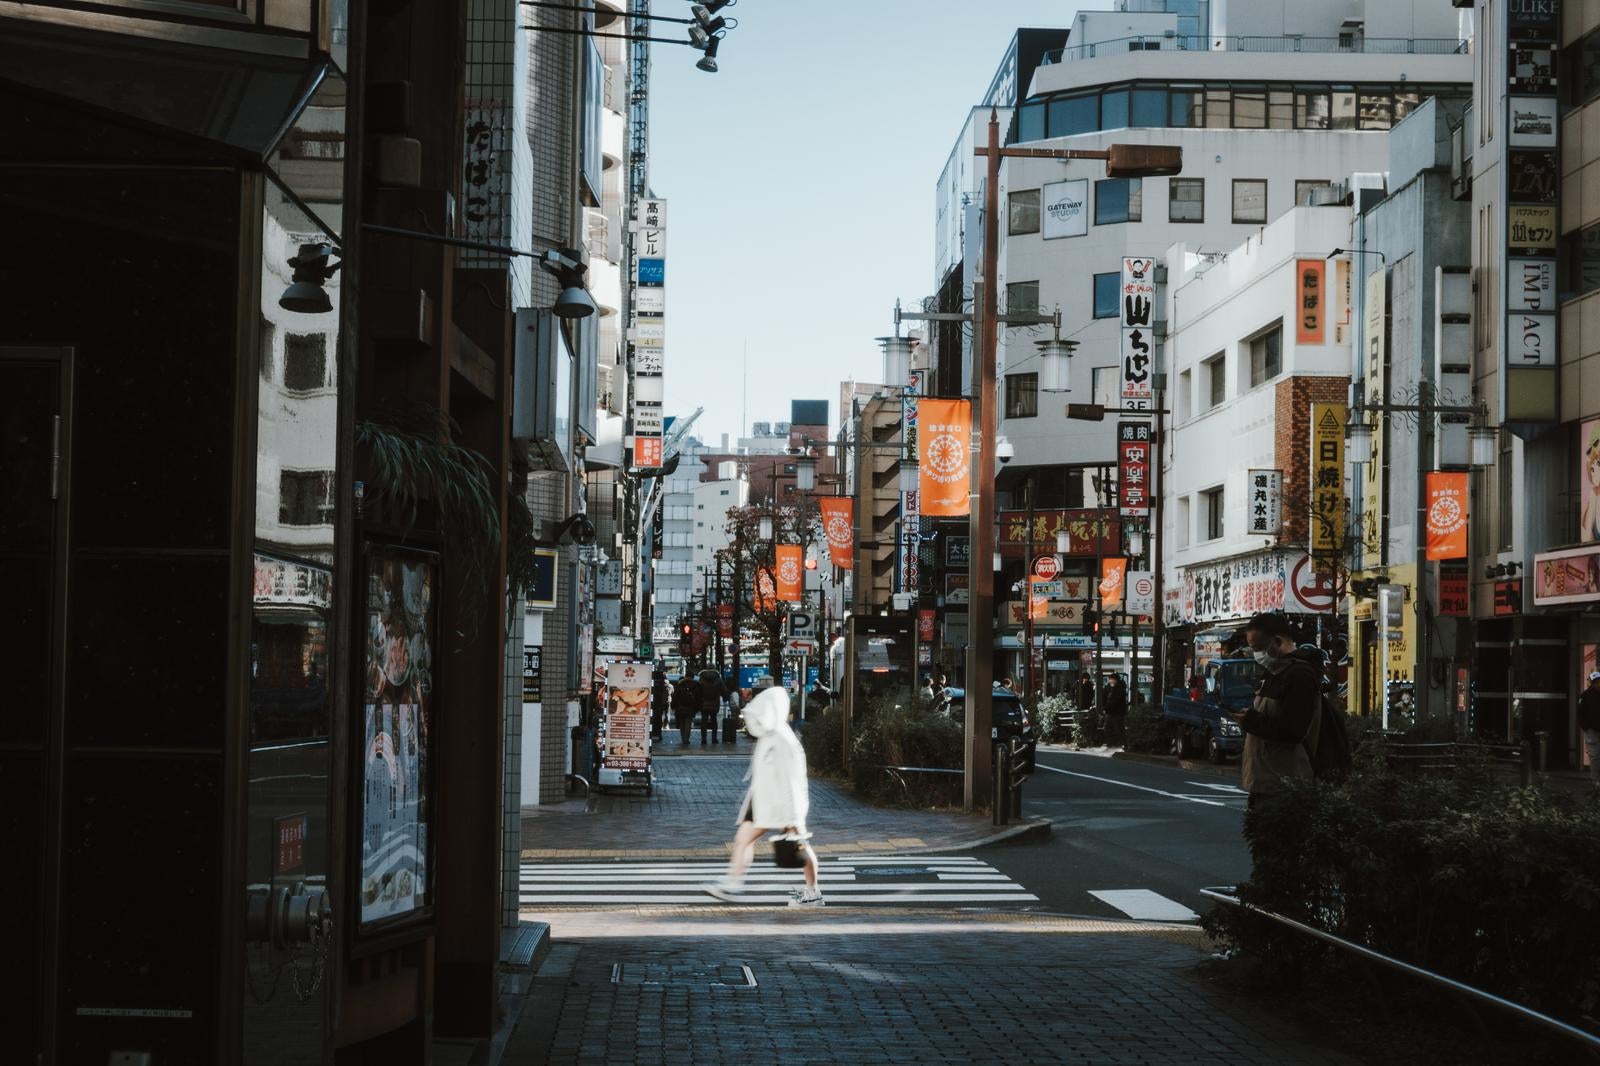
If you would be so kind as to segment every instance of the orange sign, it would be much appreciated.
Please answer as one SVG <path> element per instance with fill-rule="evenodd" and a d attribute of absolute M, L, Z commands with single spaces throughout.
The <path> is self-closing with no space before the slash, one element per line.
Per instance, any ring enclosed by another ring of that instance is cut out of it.
<path fill-rule="evenodd" d="M 803 563 L 802 547 L 797 544 L 778 544 L 776 548 L 777 598 L 783 601 L 797 603 L 802 601 L 802 585 Z"/>
<path fill-rule="evenodd" d="M 635 451 L 634 462 L 636 468 L 657 468 L 662 466 L 663 440 L 660 436 L 645 436 L 641 435 L 635 437 Z"/>
<path fill-rule="evenodd" d="M 919 513 L 928 516 L 964 516 L 969 514 L 971 414 L 970 402 L 963 400 L 921 398 L 918 403 Z"/>
<path fill-rule="evenodd" d="M 1301 344 L 1323 344 L 1325 339 L 1325 325 L 1327 318 L 1326 264 L 1320 260 L 1296 260 L 1298 310 L 1297 314 L 1296 341 Z"/>
<path fill-rule="evenodd" d="M 1466 472 L 1447 472 L 1433 471 L 1427 474 L 1426 557 L 1429 561 L 1467 558 L 1468 479 Z"/>
<path fill-rule="evenodd" d="M 1036 619 L 1045 617 L 1048 612 L 1049 602 L 1049 596 L 1039 587 L 1049 584 L 1049 579 L 1032 575 L 1029 579 L 1029 616 Z"/>
<path fill-rule="evenodd" d="M 1102 560 L 1102 571 L 1099 589 L 1101 608 L 1105 610 L 1115 610 L 1121 606 L 1128 559 L 1121 557 L 1109 557 Z"/>
<path fill-rule="evenodd" d="M 853 501 L 850 497 L 820 497 L 819 502 L 822 523 L 829 549 L 832 566 L 848 570 L 853 569 L 854 528 Z"/>

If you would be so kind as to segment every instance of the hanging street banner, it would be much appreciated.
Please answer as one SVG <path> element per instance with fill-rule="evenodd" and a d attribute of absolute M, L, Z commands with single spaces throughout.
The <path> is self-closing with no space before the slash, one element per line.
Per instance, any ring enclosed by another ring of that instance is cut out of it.
<path fill-rule="evenodd" d="M 1150 411 L 1153 406 L 1152 378 L 1153 374 L 1154 260 L 1150 258 L 1124 257 L 1123 262 L 1119 307 L 1122 364 L 1120 397 L 1124 408 Z"/>
<path fill-rule="evenodd" d="M 1247 472 L 1248 497 L 1247 502 L 1247 533 L 1261 535 L 1279 535 L 1282 527 L 1282 493 L 1283 471 L 1275 469 L 1252 469 Z"/>
<path fill-rule="evenodd" d="M 634 298 L 629 334 L 634 360 L 634 391 L 630 399 L 630 410 L 634 468 L 658 468 L 664 463 L 664 422 L 662 400 L 664 393 L 664 301 L 666 204 L 662 198 L 648 198 L 638 201 L 633 222 L 635 235 Z"/>
<path fill-rule="evenodd" d="M 1120 514 L 1124 517 L 1144 517 L 1150 514 L 1151 426 L 1149 422 L 1118 422 L 1118 452 L 1119 466 L 1118 489 Z"/>
<path fill-rule="evenodd" d="M 920 525 L 919 516 L 919 491 L 912 490 L 900 492 L 901 536 L 897 549 L 900 578 L 900 591 L 915 592 L 919 590 L 918 553 Z M 910 369 L 901 392 L 902 420 L 902 447 L 901 462 L 916 463 L 918 455 L 919 396 L 922 390 L 924 370 Z"/>
<path fill-rule="evenodd" d="M 1310 476 L 1310 540 L 1313 551 L 1333 552 L 1340 549 L 1345 522 L 1344 467 L 1344 434 L 1347 415 L 1346 404 L 1312 403 L 1311 409 Z"/>
<path fill-rule="evenodd" d="M 1044 184 L 1041 195 L 1041 239 L 1085 236 L 1088 230 L 1088 180 L 1079 179 Z"/>
<path fill-rule="evenodd" d="M 824 532 L 828 545 L 832 565 L 843 570 L 853 570 L 854 525 L 852 497 L 822 497 L 818 500 Z"/>
<path fill-rule="evenodd" d="M 759 614 L 774 612 L 777 606 L 777 598 L 773 573 L 768 566 L 760 566 L 757 570 L 753 591 L 754 610 Z"/>
<path fill-rule="evenodd" d="M 1069 538 L 1068 557 L 1090 557 L 1115 554 L 1120 550 L 1121 523 L 1114 513 L 1091 508 L 1034 510 L 1032 536 L 1029 536 L 1029 512 L 1025 510 L 999 511 L 999 549 L 1003 557 L 1013 557 L 1027 554 L 1030 538 L 1033 554 L 1043 550 L 1054 552 L 1058 532 L 1066 532 Z"/>
<path fill-rule="evenodd" d="M 1115 610 L 1122 606 L 1124 583 L 1127 570 L 1127 559 L 1123 557 L 1102 559 L 1101 576 L 1098 588 L 1101 607 L 1105 610 Z"/>
<path fill-rule="evenodd" d="M 802 547 L 797 544 L 778 544 L 776 548 L 777 590 L 777 598 L 786 602 L 797 603 L 802 601 L 802 580 L 803 570 Z"/>
<path fill-rule="evenodd" d="M 717 632 L 719 637 L 724 639 L 733 637 L 734 608 L 733 604 L 717 604 L 716 610 L 717 614 Z"/>
<path fill-rule="evenodd" d="M 1297 315 L 1296 340 L 1298 344 L 1320 345 L 1324 343 L 1327 306 L 1326 299 L 1326 263 L 1322 260 L 1310 259 L 1296 261 L 1297 293 Z"/>
<path fill-rule="evenodd" d="M 966 516 L 970 509 L 970 460 L 968 444 L 971 438 L 971 408 L 967 400 L 921 398 L 918 407 L 919 511 L 921 515 L 944 517 Z"/>
<path fill-rule="evenodd" d="M 1467 558 L 1468 475 L 1464 472 L 1429 471 L 1426 478 L 1427 503 L 1426 522 L 1426 558 L 1430 561 Z"/>
<path fill-rule="evenodd" d="M 1154 574 L 1150 571 L 1129 571 L 1126 578 L 1127 591 L 1126 598 L 1126 609 L 1130 614 L 1149 616 L 1154 616 Z"/>

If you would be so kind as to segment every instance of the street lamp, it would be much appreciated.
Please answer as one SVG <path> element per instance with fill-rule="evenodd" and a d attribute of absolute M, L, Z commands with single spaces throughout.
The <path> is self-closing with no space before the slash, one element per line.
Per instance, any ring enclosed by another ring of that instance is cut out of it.
<path fill-rule="evenodd" d="M 759 539 L 766 541 L 771 541 L 773 537 L 774 524 L 772 515 L 769 513 L 760 515 L 759 522 Z"/>
<path fill-rule="evenodd" d="M 1074 341 L 1063 340 L 1060 335 L 1060 307 L 1056 310 L 1053 334 L 1051 338 L 1035 342 L 1041 362 L 1039 370 L 1039 387 L 1042 392 L 1057 393 L 1070 392 L 1070 360 L 1078 344 Z"/>
<path fill-rule="evenodd" d="M 795 459 L 795 476 L 796 488 L 800 493 L 811 493 L 815 487 L 815 477 L 817 461 L 815 457 L 809 454 L 803 454 Z"/>
<path fill-rule="evenodd" d="M 1056 553 L 1064 556 L 1070 553 L 1071 547 L 1071 541 L 1070 532 L 1064 528 L 1059 528 L 1055 534 L 1056 540 Z"/>
<path fill-rule="evenodd" d="M 1126 539 L 1127 549 L 1130 557 L 1142 559 L 1145 547 L 1143 530 L 1137 527 L 1132 527 L 1127 530 Z"/>
<path fill-rule="evenodd" d="M 912 348 L 912 342 L 910 338 L 895 335 L 877 338 L 883 349 L 883 378 L 886 385 L 898 389 L 905 387 L 908 379 Z"/>
<path fill-rule="evenodd" d="M 1468 428 L 1469 454 L 1469 465 L 1477 470 L 1494 465 L 1499 442 L 1499 431 L 1497 427 L 1485 425 L 1473 425 Z"/>

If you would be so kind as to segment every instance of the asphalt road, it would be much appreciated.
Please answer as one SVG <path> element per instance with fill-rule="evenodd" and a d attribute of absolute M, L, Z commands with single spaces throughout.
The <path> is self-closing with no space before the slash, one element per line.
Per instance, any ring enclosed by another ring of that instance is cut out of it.
<path fill-rule="evenodd" d="M 1213 905 L 1198 893 L 1199 888 L 1234 884 L 1248 877 L 1251 859 L 1240 832 L 1245 799 L 1234 778 L 1090 755 L 1040 750 L 1037 771 L 1024 787 L 1024 814 L 1052 819 L 1053 835 L 1044 842 L 989 848 L 975 854 L 1039 898 L 1038 909 L 1085 916 L 1183 919 L 1171 904 L 1202 914 Z"/>

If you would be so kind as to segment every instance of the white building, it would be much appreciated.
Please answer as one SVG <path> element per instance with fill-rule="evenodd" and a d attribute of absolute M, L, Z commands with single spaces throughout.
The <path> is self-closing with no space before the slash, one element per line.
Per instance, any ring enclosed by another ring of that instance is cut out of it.
<path fill-rule="evenodd" d="M 737 462 L 720 462 L 717 479 L 698 483 L 693 489 L 694 525 L 693 574 L 705 587 L 715 587 L 717 579 L 716 553 L 725 549 L 731 541 L 728 531 L 728 510 L 749 505 L 749 483 L 741 473 Z"/>
<path fill-rule="evenodd" d="M 1213 654 L 1222 634 L 1258 611 L 1282 609 L 1292 615 L 1320 615 L 1331 633 L 1333 603 L 1307 561 L 1311 404 L 1345 402 L 1352 356 L 1348 260 L 1327 261 L 1326 256 L 1348 238 L 1351 213 L 1345 206 L 1294 208 L 1238 246 L 1217 255 L 1198 256 L 1187 243 L 1168 250 L 1167 350 L 1173 386 L 1167 393 L 1169 417 L 1162 455 L 1163 586 L 1168 639 L 1186 650 L 1172 654 L 1189 662 Z M 1276 509 L 1280 523 L 1253 512 L 1252 474 L 1271 470 L 1281 477 L 1278 504 L 1263 500 L 1268 516 Z M 1317 294 L 1315 329 L 1307 329 L 1299 311 L 1308 290 Z M 1302 268 L 1314 281 L 1302 288 Z M 1309 632 L 1316 620 L 1301 618 Z"/>

